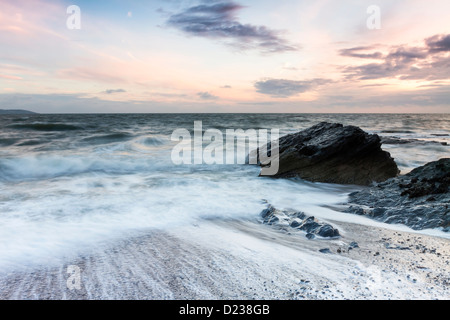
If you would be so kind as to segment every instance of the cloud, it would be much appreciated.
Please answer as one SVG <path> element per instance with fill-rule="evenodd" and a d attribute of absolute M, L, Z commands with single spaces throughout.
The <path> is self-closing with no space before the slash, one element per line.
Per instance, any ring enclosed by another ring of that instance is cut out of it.
<path fill-rule="evenodd" d="M 208 92 L 200 92 L 196 94 L 202 99 L 205 100 L 214 100 L 218 99 L 218 97 L 213 95 Z"/>
<path fill-rule="evenodd" d="M 343 99 L 339 100 L 332 96 L 325 96 L 317 102 L 322 106 L 324 105 L 336 107 L 369 108 L 373 109 L 384 108 L 391 108 L 391 112 L 396 110 L 396 108 L 403 108 L 402 112 L 413 112 L 413 110 L 423 110 L 427 111 L 438 110 L 442 111 L 448 109 L 448 102 L 450 98 L 450 86 L 435 87 L 420 89 L 414 91 L 394 92 L 370 93 L 359 96 L 353 96 L 353 98 L 347 101 Z M 407 109 L 411 107 L 411 111 Z"/>
<path fill-rule="evenodd" d="M 229 85 L 225 85 L 220 88 L 225 89 L 230 89 L 233 87 Z"/>
<path fill-rule="evenodd" d="M 171 15 L 167 21 L 167 25 L 178 29 L 188 34 L 195 36 L 227 41 L 231 45 L 236 46 L 241 49 L 257 49 L 264 53 L 288 52 L 298 50 L 295 46 L 279 36 L 280 32 L 275 31 L 263 26 L 257 26 L 249 24 L 243 24 L 236 19 L 236 12 L 244 7 L 232 1 L 222 1 L 202 4 L 188 8 L 179 13 Z"/>
<path fill-rule="evenodd" d="M 450 35 L 437 35 L 430 38 L 426 39 L 426 44 L 428 45 L 430 52 L 449 52 L 450 50 Z"/>
<path fill-rule="evenodd" d="M 124 93 L 127 91 L 123 89 L 110 89 L 102 92 L 102 93 L 108 94 L 120 93 Z"/>
<path fill-rule="evenodd" d="M 347 93 L 343 92 L 340 96 L 333 95 L 321 95 L 316 101 L 297 101 L 285 100 L 273 102 L 269 101 L 259 101 L 237 102 L 233 104 L 224 106 L 214 102 L 204 103 L 197 103 L 163 102 L 149 99 L 141 100 L 119 101 L 102 100 L 97 97 L 89 97 L 85 94 L 32 94 L 6 93 L 0 94 L 0 105 L 8 106 L 8 109 L 24 109 L 44 113 L 119 113 L 123 112 L 136 113 L 168 113 L 172 112 L 181 113 L 190 112 L 194 113 L 241 112 L 267 112 L 271 113 L 288 112 L 292 113 L 305 112 L 325 112 L 329 113 L 340 112 L 358 113 L 369 112 L 402 112 L 409 113 L 428 112 L 443 113 L 448 112 L 448 101 L 450 101 L 450 85 L 441 87 L 423 88 L 412 91 L 398 92 L 385 92 L 365 91 L 361 94 Z"/>
<path fill-rule="evenodd" d="M 185 94 L 172 93 L 154 92 L 149 93 L 153 96 L 156 96 L 166 98 L 186 98 L 189 96 Z"/>
<path fill-rule="evenodd" d="M 331 80 L 323 79 L 315 79 L 303 81 L 298 81 L 282 79 L 266 79 L 268 80 L 257 81 L 254 86 L 257 90 L 257 92 L 268 95 L 278 98 L 285 98 L 297 95 L 311 90 L 317 87 L 331 82 Z"/>
<path fill-rule="evenodd" d="M 369 46 L 367 47 L 357 47 L 340 50 L 340 55 L 345 56 L 359 58 L 375 59 L 379 59 L 383 57 L 383 55 L 381 52 L 369 53 L 361 53 L 361 51 L 366 51 L 371 50 L 375 47 Z"/>
<path fill-rule="evenodd" d="M 357 58 L 376 58 L 382 62 L 365 64 L 357 66 L 349 66 L 344 69 L 347 79 L 366 80 L 372 79 L 395 78 L 402 80 L 435 80 L 450 79 L 450 57 L 448 54 L 450 51 L 450 35 L 437 35 L 424 40 L 424 46 L 416 47 L 412 47 L 404 45 L 390 47 L 389 53 L 383 55 L 379 52 L 369 53 L 360 53 L 361 50 L 369 50 L 371 47 L 364 47 L 344 49 L 339 52 L 343 56 L 351 56 Z"/>
<path fill-rule="evenodd" d="M 18 76 L 6 75 L 4 75 L 0 74 L 0 78 L 1 78 L 9 80 L 22 80 L 22 78 Z"/>
<path fill-rule="evenodd" d="M 439 80 L 450 80 L 450 56 L 446 57 L 442 57 L 438 58 L 431 62 L 425 62 L 420 65 L 420 68 L 412 67 L 409 72 L 400 76 L 400 80 L 428 80 L 432 81 Z"/>
<path fill-rule="evenodd" d="M 418 59 L 423 59 L 427 58 L 428 54 L 428 53 L 424 48 L 416 47 L 399 47 L 388 54 L 385 59 L 388 61 L 396 61 L 400 62 L 404 64 L 408 64 L 411 62 L 413 62 Z"/>

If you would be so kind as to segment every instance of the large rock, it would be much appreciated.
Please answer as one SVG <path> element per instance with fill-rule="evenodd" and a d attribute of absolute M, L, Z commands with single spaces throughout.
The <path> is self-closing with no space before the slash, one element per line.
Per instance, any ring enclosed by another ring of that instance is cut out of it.
<path fill-rule="evenodd" d="M 278 175 L 273 176 L 279 178 L 296 177 L 315 182 L 364 185 L 369 185 L 375 182 L 380 182 L 398 175 L 399 171 L 397 166 L 390 154 L 381 149 L 381 141 L 378 135 L 371 135 L 354 126 L 344 126 L 340 124 L 323 122 L 301 132 L 282 137 L 279 142 L 280 150 Z"/>
<path fill-rule="evenodd" d="M 349 202 L 350 206 L 346 211 L 352 213 L 369 216 L 370 217 L 383 222 L 395 224 L 404 224 L 416 230 L 432 228 L 442 228 L 445 232 L 450 232 L 450 159 L 441 159 L 441 160 L 427 164 L 414 170 L 406 175 L 390 179 L 371 188 L 358 192 L 353 193 L 349 195 Z"/>

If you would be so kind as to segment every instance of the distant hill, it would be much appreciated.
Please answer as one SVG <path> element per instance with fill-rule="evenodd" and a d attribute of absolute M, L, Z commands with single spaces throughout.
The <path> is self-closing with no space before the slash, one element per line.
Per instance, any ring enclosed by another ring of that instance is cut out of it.
<path fill-rule="evenodd" d="M 10 110 L 0 109 L 0 115 L 5 114 L 38 114 L 36 113 L 31 111 L 25 110 L 16 109 L 14 110 Z"/>

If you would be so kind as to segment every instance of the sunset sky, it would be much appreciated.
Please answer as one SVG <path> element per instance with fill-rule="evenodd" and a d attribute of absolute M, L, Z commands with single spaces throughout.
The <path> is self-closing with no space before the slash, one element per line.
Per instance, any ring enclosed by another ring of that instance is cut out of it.
<path fill-rule="evenodd" d="M 0 109 L 24 109 L 47 113 L 126 112 L 265 112 L 358 113 L 362 112 L 399 113 L 450 112 L 450 0 L 352 0 L 235 0 L 231 1 L 177 0 L 152 1 L 90 0 L 80 1 L 0 0 Z M 80 29 L 68 29 L 67 21 L 71 16 L 66 9 L 73 4 L 81 8 Z M 367 20 L 372 16 L 366 11 L 372 4 L 380 7 L 381 29 L 368 29 Z"/>

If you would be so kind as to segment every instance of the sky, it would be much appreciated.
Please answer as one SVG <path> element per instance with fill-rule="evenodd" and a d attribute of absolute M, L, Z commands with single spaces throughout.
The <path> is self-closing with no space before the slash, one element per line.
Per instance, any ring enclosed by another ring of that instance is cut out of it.
<path fill-rule="evenodd" d="M 99 0 L 0 0 L 0 109 L 24 109 L 45 113 L 193 113 L 197 112 L 293 113 L 450 113 L 450 4 L 449 0 L 282 0 L 149 0 L 145 1 Z"/>

